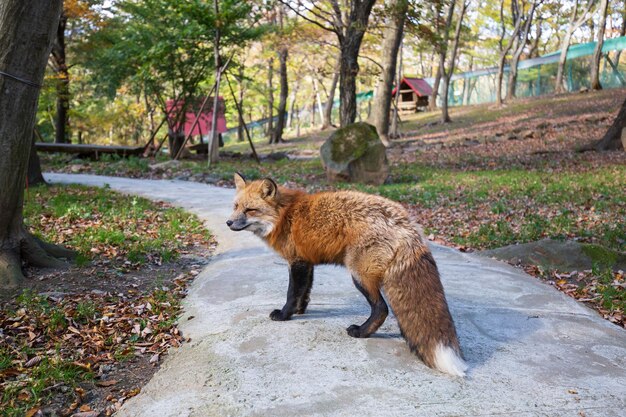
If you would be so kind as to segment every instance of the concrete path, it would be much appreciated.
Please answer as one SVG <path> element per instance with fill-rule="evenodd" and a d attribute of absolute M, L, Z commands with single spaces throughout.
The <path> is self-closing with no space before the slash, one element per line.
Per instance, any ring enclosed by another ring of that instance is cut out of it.
<path fill-rule="evenodd" d="M 224 223 L 230 212 L 233 191 L 189 182 L 139 180 L 78 175 L 49 174 L 45 177 L 54 182 L 110 185 L 112 189 L 173 203 L 199 215 L 216 236 L 219 243 L 217 254 L 192 285 L 179 326 L 192 341 L 170 354 L 158 372 L 137 397 L 130 399 L 119 413 L 119 417 L 160 416 L 164 417 L 205 416 L 512 416 L 626 416 L 626 332 L 565 295 L 505 264 L 434 245 L 433 249 L 466 359 L 471 367 L 467 379 L 455 379 L 431 370 L 410 354 L 391 316 L 374 338 L 356 340 L 345 334 L 346 326 L 364 321 L 370 310 L 343 268 L 317 267 L 309 312 L 289 322 L 270 322 L 268 312 L 284 304 L 287 286 L 287 265 L 251 234 L 230 232 Z"/>

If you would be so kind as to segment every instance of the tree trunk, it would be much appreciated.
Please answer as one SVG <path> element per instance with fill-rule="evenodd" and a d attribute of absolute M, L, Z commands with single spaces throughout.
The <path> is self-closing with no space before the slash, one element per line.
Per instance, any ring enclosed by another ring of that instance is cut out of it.
<path fill-rule="evenodd" d="M 561 46 L 561 50 L 559 60 L 557 71 L 557 75 L 555 85 L 556 86 L 555 93 L 561 93 L 566 92 L 563 83 L 563 77 L 564 69 L 566 61 L 567 54 L 571 40 L 572 31 L 571 30 L 571 24 L 570 24 L 564 38 Z"/>
<path fill-rule="evenodd" d="M 608 5 L 608 0 L 601 0 L 599 10 L 601 18 L 599 24 L 597 41 L 592 60 L 590 88 L 594 90 L 602 89 L 599 77 L 600 73 L 600 64 L 602 56 L 602 50 L 604 39 L 605 30 Z"/>
<path fill-rule="evenodd" d="M 467 9 L 467 0 L 462 0 L 462 4 L 456 26 L 451 55 L 449 59 L 449 67 L 447 72 L 445 68 L 445 61 L 443 64 L 442 69 L 444 84 L 444 88 L 442 100 L 442 123 L 447 123 L 451 122 L 448 111 L 448 107 L 449 87 L 452 76 L 454 72 L 459 43 L 463 20 Z"/>
<path fill-rule="evenodd" d="M 577 19 L 576 19 L 578 11 L 579 0 L 576 0 L 573 7 L 568 28 L 562 42 L 559 63 L 557 68 L 556 89 L 556 93 L 561 93 L 565 92 L 563 77 L 567 56 L 573 33 L 588 19 L 587 15 L 592 8 L 596 4 L 596 0 L 589 0 L 585 9 Z M 626 10 L 625 12 L 625 18 L 626 16 Z"/>
<path fill-rule="evenodd" d="M 471 92 L 471 86 L 470 79 L 464 79 L 463 84 L 462 103 L 466 104 L 464 105 L 469 105 Z M 469 72 L 473 71 L 473 57 L 474 56 L 470 55 L 469 60 L 468 70 Z"/>
<path fill-rule="evenodd" d="M 66 61 L 65 30 L 67 22 L 67 16 L 62 12 L 57 29 L 56 40 L 53 46 L 52 55 L 54 59 L 54 65 L 57 77 L 56 84 L 56 105 L 55 128 L 55 143 L 70 143 L 70 135 L 68 123 L 68 113 L 70 105 L 69 76 L 68 67 Z"/>
<path fill-rule="evenodd" d="M 400 96 L 399 91 L 393 98 L 393 103 L 391 125 L 389 133 L 390 138 L 400 138 L 399 127 L 399 112 L 398 105 Z M 403 52 L 404 48 L 403 43 L 404 36 L 403 36 L 400 43 L 398 57 L 396 76 L 395 84 L 399 87 L 401 83 L 404 62 L 403 61 Z M 371 109 L 371 99 L 368 103 L 368 118 L 370 117 Z"/>
<path fill-rule="evenodd" d="M 353 43 L 342 46 L 342 58 L 340 66 L 340 126 L 343 127 L 355 122 L 356 116 L 356 74 L 358 74 L 359 68 L 357 60 L 358 56 L 358 46 Z"/>
<path fill-rule="evenodd" d="M 341 52 L 340 75 L 340 126 L 344 127 L 355 122 L 357 110 L 356 101 L 356 77 L 359 71 L 358 56 L 362 40 L 366 30 L 371 10 L 376 0 L 353 0 L 350 2 L 350 10 L 342 30 L 337 32 Z M 336 18 L 343 22 L 343 17 L 340 13 Z"/>
<path fill-rule="evenodd" d="M 273 121 L 274 98 L 273 85 L 273 62 L 274 58 L 270 58 L 268 62 L 268 82 L 267 87 L 268 107 L 269 117 L 267 125 L 267 131 L 266 133 L 270 140 L 269 144 L 272 143 L 273 133 L 274 128 Z"/>
<path fill-rule="evenodd" d="M 324 120 L 322 126 L 322 130 L 332 126 L 332 115 L 333 103 L 336 89 L 339 78 L 339 73 L 340 67 L 339 62 L 340 56 L 336 65 L 329 91 L 328 98 L 324 110 Z"/>
<path fill-rule="evenodd" d="M 506 27 L 504 17 L 504 0 L 501 0 L 500 15 L 502 29 L 502 33 L 500 39 L 500 54 L 496 79 L 496 104 L 501 107 L 502 103 L 502 88 L 504 72 L 504 68 L 506 61 L 506 57 L 513 45 L 514 41 L 518 36 L 522 20 L 520 16 L 517 16 L 517 19 L 514 19 L 514 29 L 510 39 L 506 46 L 503 46 L 503 42 L 506 34 Z"/>
<path fill-rule="evenodd" d="M 626 3 L 625 1 L 624 6 L 624 7 L 622 11 L 622 25 L 620 31 L 620 36 L 626 36 Z M 621 57 L 622 50 L 618 50 L 616 53 L 615 58 L 615 66 L 619 66 L 620 57 Z"/>
<path fill-rule="evenodd" d="M 382 72 L 377 84 L 375 93 L 371 119 L 373 124 L 376 128 L 382 142 L 388 147 L 390 143 L 388 138 L 390 121 L 391 94 L 396 74 L 397 59 L 403 33 L 405 19 L 408 8 L 408 0 L 393 0 L 388 3 L 391 12 L 385 28 L 383 32 L 383 40 L 382 49 L 384 53 L 382 57 Z M 399 84 L 397 87 L 399 95 Z"/>
<path fill-rule="evenodd" d="M 518 40 L 514 49 L 514 53 L 509 66 L 510 67 L 507 90 L 506 99 L 509 100 L 515 97 L 518 66 L 519 61 L 527 41 L 535 10 L 537 6 L 538 2 L 534 1 L 532 4 L 525 20 L 524 27 L 521 37 Z"/>
<path fill-rule="evenodd" d="M 429 97 L 428 110 L 434 112 L 437 108 L 437 99 L 442 75 L 441 60 L 441 54 L 447 52 L 441 51 L 447 47 L 447 40 L 444 42 L 437 38 L 441 37 L 442 29 L 444 36 L 447 36 L 449 27 L 449 22 L 446 22 L 445 26 L 442 28 L 440 23 L 442 18 L 442 13 L 445 2 L 441 1 L 431 2 L 431 6 L 433 7 L 433 31 L 437 40 L 433 40 L 433 53 L 431 57 L 431 68 L 433 71 L 436 65 L 437 70 L 433 75 L 434 79 L 431 96 Z M 449 8 L 453 9 L 455 0 L 449 4 Z"/>
<path fill-rule="evenodd" d="M 437 109 L 437 105 L 436 101 L 438 94 L 441 81 L 442 74 L 441 71 L 441 67 L 439 64 L 438 67 L 436 75 L 433 83 L 431 96 L 429 98 L 429 104 L 428 108 L 430 111 L 434 111 Z"/>
<path fill-rule="evenodd" d="M 27 174 L 27 182 L 28 186 L 33 186 L 46 183 L 44 178 L 42 174 L 40 160 L 38 156 L 35 144 L 36 140 L 36 136 L 33 134 L 31 147 L 29 157 L 28 167 Z"/>
<path fill-rule="evenodd" d="M 542 32 L 543 19 L 541 18 L 537 19 L 535 28 L 536 34 L 531 47 L 528 53 L 528 58 L 531 59 L 535 58 L 539 56 L 538 49 L 539 51 L 539 44 L 541 40 Z"/>
<path fill-rule="evenodd" d="M 624 150 L 624 146 L 621 138 L 626 127 L 626 99 L 622 105 L 616 118 L 611 126 L 605 134 L 603 138 L 592 147 L 599 151 L 606 150 L 615 150 L 620 149 Z"/>
<path fill-rule="evenodd" d="M 297 95 L 297 93 L 299 89 L 299 84 L 300 80 L 296 79 L 295 85 L 292 94 L 290 102 L 287 123 L 288 129 L 292 129 L 293 125 L 293 121 L 295 116 L 294 112 L 295 110 L 295 106 Z"/>
<path fill-rule="evenodd" d="M 448 7 L 448 13 L 446 19 L 446 23 L 442 30 L 444 30 L 443 39 L 439 47 L 439 61 L 437 77 L 435 81 L 436 91 L 433 87 L 431 110 L 436 109 L 436 99 L 438 92 L 441 79 L 447 77 L 445 69 L 445 65 L 448 48 L 449 35 L 449 31 L 452 24 L 453 17 L 456 4 L 456 0 L 451 0 L 451 1 Z M 447 92 L 445 95 L 447 101 Z M 446 113 L 447 111 L 447 103 L 446 105 Z"/>
<path fill-rule="evenodd" d="M 185 137 L 184 131 L 180 133 L 180 131 L 176 132 L 169 128 L 168 133 L 168 146 L 171 159 L 175 159 L 180 151 L 180 149 L 183 145 Z M 184 126 L 185 120 L 181 120 L 181 126 Z M 209 144 L 210 147 L 210 141 Z"/>
<path fill-rule="evenodd" d="M 513 47 L 514 53 L 509 62 L 509 70 L 507 82 L 507 88 L 505 98 L 507 101 L 512 99 L 515 95 L 517 75 L 517 66 L 520 59 L 515 59 L 516 55 L 517 55 L 515 51 L 519 48 L 520 41 L 516 40 Z"/>
<path fill-rule="evenodd" d="M 319 113 L 320 119 L 320 123 L 323 123 L 323 119 L 324 115 L 323 108 L 321 101 L 318 82 L 316 77 L 312 77 L 313 82 L 314 98 L 314 103 L 312 107 L 312 111 L 313 113 L 312 117 L 311 128 L 315 123 L 316 118 L 315 114 L 316 108 Z"/>
<path fill-rule="evenodd" d="M 20 0 L 3 0 L 0 4 L 0 67 L 5 74 L 0 75 L 0 146 L 0 190 L 0 288 L 19 286 L 23 277 L 21 266 L 22 258 L 34 266 L 60 266 L 64 263 L 49 255 L 45 247 L 27 233 L 23 224 L 22 210 L 28 162 L 32 144 L 39 88 L 42 81 L 54 34 L 57 29 L 62 5 L 62 0 L 35 0 L 28 2 Z"/>
<path fill-rule="evenodd" d="M 243 109 L 244 95 L 244 67 L 240 65 L 239 70 L 239 74 L 238 78 L 239 86 L 239 94 L 238 103 L 239 109 Z M 240 112 L 238 112 L 238 117 L 237 140 L 238 142 L 242 142 L 245 140 L 244 135 L 244 127 L 243 110 Z"/>
<path fill-rule="evenodd" d="M 287 47 L 282 47 L 279 53 L 279 67 L 280 89 L 280 93 L 278 111 L 278 118 L 276 127 L 273 133 L 273 139 L 270 141 L 276 144 L 282 142 L 283 142 L 282 136 L 285 125 L 286 107 L 287 106 L 288 90 L 287 65 L 288 51 Z"/>
<path fill-rule="evenodd" d="M 215 29 L 214 46 L 214 62 L 216 75 L 215 84 L 215 91 L 214 95 L 211 129 L 208 142 L 208 167 L 210 168 L 213 164 L 218 162 L 219 158 L 219 141 L 217 127 L 217 120 L 220 109 L 219 102 L 219 95 L 222 70 L 221 66 L 222 64 L 220 56 L 220 41 L 221 35 L 219 25 L 216 25 Z M 218 0 L 214 0 L 214 13 L 219 19 L 219 4 Z M 185 136 L 183 128 L 183 137 Z"/>
<path fill-rule="evenodd" d="M 300 137 L 301 130 L 301 114 L 300 109 L 296 107 L 296 118 L 297 116 L 296 123 L 296 137 Z"/>

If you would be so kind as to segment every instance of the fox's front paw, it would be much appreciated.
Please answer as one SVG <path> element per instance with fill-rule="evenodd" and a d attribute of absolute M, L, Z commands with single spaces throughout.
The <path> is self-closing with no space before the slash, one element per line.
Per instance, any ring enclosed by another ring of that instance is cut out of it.
<path fill-rule="evenodd" d="M 369 336 L 370 335 L 364 334 L 361 330 L 361 326 L 355 325 L 351 325 L 346 329 L 348 334 L 352 337 L 359 338 L 364 338 Z"/>
<path fill-rule="evenodd" d="M 274 321 L 285 321 L 289 319 L 289 316 L 287 316 L 283 315 L 282 310 L 278 309 L 274 310 L 270 313 L 270 319 Z"/>

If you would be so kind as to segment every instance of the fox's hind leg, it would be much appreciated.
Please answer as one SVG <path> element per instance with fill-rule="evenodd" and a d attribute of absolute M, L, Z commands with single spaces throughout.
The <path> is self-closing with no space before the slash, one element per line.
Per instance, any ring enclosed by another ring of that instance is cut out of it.
<path fill-rule="evenodd" d="M 364 338 L 368 337 L 378 329 L 384 322 L 388 314 L 388 307 L 380 292 L 379 288 L 374 286 L 370 287 L 365 285 L 353 275 L 352 278 L 356 287 L 366 298 L 371 308 L 371 313 L 369 318 L 361 325 L 352 325 L 347 328 L 347 331 L 350 336 L 358 338 Z"/>
<path fill-rule="evenodd" d="M 288 320 L 294 313 L 303 314 L 309 302 L 309 297 L 313 279 L 313 265 L 302 261 L 297 261 L 290 264 L 289 279 L 289 284 L 286 302 L 282 309 L 277 309 L 271 312 L 270 316 L 271 320 L 280 321 Z"/>

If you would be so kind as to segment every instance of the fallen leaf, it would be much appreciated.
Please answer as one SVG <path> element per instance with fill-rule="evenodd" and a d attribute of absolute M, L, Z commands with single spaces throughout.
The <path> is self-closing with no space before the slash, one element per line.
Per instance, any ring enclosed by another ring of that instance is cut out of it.
<path fill-rule="evenodd" d="M 38 407 L 33 407 L 26 412 L 25 417 L 32 417 L 41 409 Z"/>

